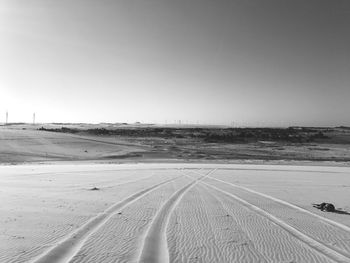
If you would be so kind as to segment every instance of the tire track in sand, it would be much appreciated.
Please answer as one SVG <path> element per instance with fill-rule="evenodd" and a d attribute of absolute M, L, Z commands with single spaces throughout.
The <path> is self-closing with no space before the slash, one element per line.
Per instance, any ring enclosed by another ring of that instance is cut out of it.
<path fill-rule="evenodd" d="M 253 262 L 266 263 L 273 261 L 266 259 L 264 255 L 254 248 L 254 244 L 237 220 L 235 215 L 229 213 L 217 197 L 218 193 L 214 190 L 200 184 L 198 184 L 188 191 L 186 195 L 182 198 L 181 202 L 175 209 L 169 223 L 167 230 L 167 237 L 170 261 L 179 263 L 192 262 Z M 224 196 L 230 204 L 235 203 L 235 208 L 245 212 L 251 216 L 252 212 L 226 196 Z"/>
<path fill-rule="evenodd" d="M 299 240 L 295 238 L 286 231 L 268 219 L 263 217 L 232 199 L 232 198 L 204 185 L 202 186 L 206 188 L 207 193 L 217 199 L 221 206 L 226 210 L 226 214 L 230 215 L 230 218 L 234 219 L 236 223 L 248 238 L 247 243 L 261 255 L 258 259 L 245 259 L 246 254 L 235 260 L 230 261 L 234 262 L 307 262 L 328 263 L 333 261 L 303 243 Z M 231 240 L 237 240 L 237 234 L 240 233 L 235 231 L 231 236 Z M 240 254 L 235 253 L 233 258 Z M 228 260 L 224 262 L 231 262 Z"/>
<path fill-rule="evenodd" d="M 122 209 L 138 200 L 150 192 L 155 190 L 163 185 L 183 176 L 179 176 L 174 178 L 164 181 L 153 186 L 140 191 L 124 199 L 124 200 L 113 205 L 103 212 L 92 218 L 90 220 L 53 247 L 47 251 L 40 255 L 30 262 L 37 263 L 64 263 L 69 262 L 80 249 L 84 245 L 85 241 L 103 225 L 113 216 Z"/>
<path fill-rule="evenodd" d="M 285 201 L 271 196 L 251 189 L 246 187 L 231 183 L 227 181 L 221 180 L 211 176 L 208 176 L 208 178 L 215 180 L 222 183 L 227 184 L 233 187 L 241 189 L 246 191 L 266 198 L 272 200 L 276 202 L 300 211 L 315 217 L 331 225 L 339 228 L 350 233 L 350 227 L 347 226 L 316 214 L 298 206 L 297 206 Z"/>
<path fill-rule="evenodd" d="M 190 183 L 173 194 L 164 204 L 161 208 L 156 215 L 149 228 L 144 238 L 142 247 L 138 262 L 143 263 L 169 263 L 169 256 L 166 233 L 166 229 L 168 225 L 171 215 L 177 205 L 181 200 L 184 195 L 194 186 L 201 180 L 207 176 L 215 170 L 210 170 L 206 175 L 202 175 L 201 177 L 194 180 Z"/>
<path fill-rule="evenodd" d="M 201 181 L 201 183 L 226 195 L 234 199 L 239 202 L 244 206 L 260 215 L 274 223 L 286 231 L 291 235 L 298 239 L 321 254 L 329 258 L 334 261 L 343 263 L 350 262 L 350 257 L 346 254 L 318 241 L 289 225 L 282 220 L 276 217 L 262 209 L 233 194 L 223 190 L 217 187 L 205 182 Z"/>
<path fill-rule="evenodd" d="M 285 222 L 292 227 L 334 250 L 350 258 L 350 232 L 348 231 L 346 226 L 308 211 L 304 212 L 304 209 L 284 201 L 268 195 L 263 194 L 245 187 L 234 184 L 211 177 L 207 177 L 206 182 L 207 182 L 229 192 L 235 191 L 234 193 L 241 198 L 255 205 Z"/>
<path fill-rule="evenodd" d="M 51 248 L 55 246 L 61 239 L 67 237 L 67 233 L 59 237 L 55 236 L 57 235 L 49 236 L 44 240 L 38 242 L 44 244 L 45 245 L 38 246 L 34 246 L 31 248 L 25 251 L 25 252 L 13 257 L 7 262 L 10 263 L 14 263 L 27 262 L 27 259 L 33 258 L 37 258 L 42 255 L 41 250 L 47 251 L 47 248 Z M 140 178 L 135 180 L 131 180 L 107 186 L 100 187 L 104 189 L 108 188 L 112 188 L 122 186 L 128 184 L 139 182 L 150 178 L 154 176 L 154 172 L 152 175 Z M 4 262 L 6 258 L 5 255 L 0 255 L 0 262 Z M 62 232 L 60 231 L 64 231 L 64 229 L 56 229 L 56 234 Z M 65 220 L 66 224 L 72 223 Z M 67 219 L 71 221 L 72 218 Z M 68 235 L 72 235 L 73 234 L 68 233 Z M 90 186 L 92 185 L 89 182 Z"/>

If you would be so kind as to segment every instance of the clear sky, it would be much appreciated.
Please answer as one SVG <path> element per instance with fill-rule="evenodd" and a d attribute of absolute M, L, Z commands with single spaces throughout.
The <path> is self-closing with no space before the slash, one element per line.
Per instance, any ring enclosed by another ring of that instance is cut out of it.
<path fill-rule="evenodd" d="M 350 0 L 174 0 L 0 0 L 0 122 L 4 121 L 7 109 L 10 121 L 30 121 L 34 111 L 39 122 L 172 122 L 179 119 L 184 122 L 222 124 L 278 126 L 299 125 L 319 126 L 330 125 L 350 125 Z"/>

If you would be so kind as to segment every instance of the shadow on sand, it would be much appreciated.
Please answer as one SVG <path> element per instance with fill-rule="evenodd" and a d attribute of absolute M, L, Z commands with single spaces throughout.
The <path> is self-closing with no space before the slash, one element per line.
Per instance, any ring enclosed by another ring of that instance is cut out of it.
<path fill-rule="evenodd" d="M 326 212 L 330 212 L 339 214 L 350 215 L 350 213 L 349 212 L 344 210 L 340 208 L 341 209 L 336 209 L 333 204 L 329 203 L 323 203 L 319 204 L 312 204 L 313 206 L 314 207 L 321 210 L 322 211 Z"/>
<path fill-rule="evenodd" d="M 348 215 L 350 215 L 350 213 L 344 210 L 339 209 L 335 209 L 334 213 Z"/>

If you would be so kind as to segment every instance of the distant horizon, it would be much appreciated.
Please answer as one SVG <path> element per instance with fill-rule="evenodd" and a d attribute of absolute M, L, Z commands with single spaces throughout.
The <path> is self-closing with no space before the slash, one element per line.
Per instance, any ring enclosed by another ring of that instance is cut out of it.
<path fill-rule="evenodd" d="M 349 128 L 350 126 L 344 125 L 321 126 L 303 125 L 296 125 L 276 126 L 256 125 L 252 124 L 252 125 L 242 125 L 238 123 L 233 125 L 227 124 L 196 123 L 182 122 L 180 123 L 176 122 L 160 123 L 162 122 L 157 123 L 147 122 L 54 122 L 56 121 L 50 122 L 37 122 L 33 124 L 32 122 L 18 121 L 12 122 L 0 122 L 0 126 L 23 125 L 28 125 L 35 126 L 48 124 L 59 125 L 80 125 L 78 124 L 85 125 L 122 125 L 151 125 L 174 126 L 199 126 L 197 127 L 212 126 L 234 128 L 294 128 L 292 127 L 299 128 L 297 127 L 304 128 L 340 128 L 344 127 L 345 128 Z"/>

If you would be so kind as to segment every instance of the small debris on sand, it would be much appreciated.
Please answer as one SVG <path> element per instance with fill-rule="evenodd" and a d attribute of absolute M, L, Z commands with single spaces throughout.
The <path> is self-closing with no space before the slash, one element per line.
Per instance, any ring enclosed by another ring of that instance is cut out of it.
<path fill-rule="evenodd" d="M 89 190 L 94 191 L 100 190 L 100 188 L 94 187 Z"/>
<path fill-rule="evenodd" d="M 314 207 L 321 210 L 321 211 L 334 212 L 335 210 L 335 206 L 333 204 L 329 203 L 326 203 L 324 202 L 320 204 L 313 204 L 313 208 Z"/>

